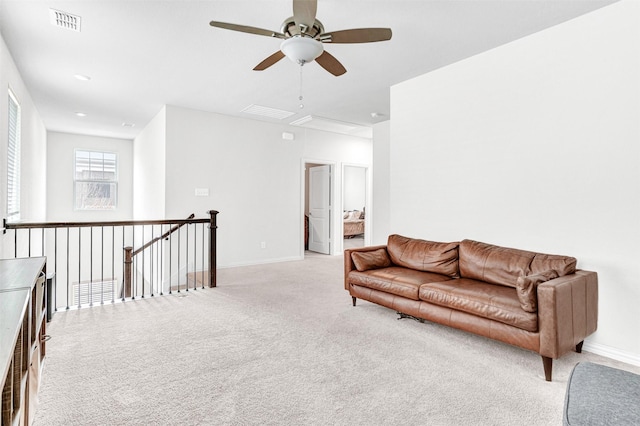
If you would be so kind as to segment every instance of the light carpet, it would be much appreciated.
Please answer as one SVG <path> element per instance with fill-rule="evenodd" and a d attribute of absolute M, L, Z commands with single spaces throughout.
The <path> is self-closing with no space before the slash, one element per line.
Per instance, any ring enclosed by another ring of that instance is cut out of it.
<path fill-rule="evenodd" d="M 570 354 L 554 362 L 554 382 L 544 381 L 542 362 L 537 354 L 439 325 L 406 319 L 398 321 L 394 311 L 361 300 L 355 308 L 343 286 L 342 256 L 311 256 L 300 261 L 219 270 L 218 287 L 97 307 L 56 313 L 47 331 L 51 335 L 35 421 L 35 426 L 66 425 L 543 425 L 562 425 L 562 408 L 568 374 L 577 362 L 587 360 L 621 368 L 630 366 L 588 353 Z"/>

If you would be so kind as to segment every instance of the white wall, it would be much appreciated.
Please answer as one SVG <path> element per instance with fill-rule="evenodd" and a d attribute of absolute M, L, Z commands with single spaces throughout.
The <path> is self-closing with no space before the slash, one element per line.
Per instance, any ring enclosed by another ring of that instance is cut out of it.
<path fill-rule="evenodd" d="M 373 125 L 373 173 L 372 184 L 373 196 L 371 212 L 368 215 L 371 221 L 373 230 L 371 245 L 379 245 L 386 244 L 390 230 L 390 136 L 391 122 L 388 120 Z"/>
<path fill-rule="evenodd" d="M 467 238 L 525 249 L 576 256 L 580 268 L 599 272 L 599 329 L 585 344 L 584 348 L 640 364 L 640 262 L 640 38 L 640 2 L 624 0 L 587 15 L 393 87 L 392 91 L 391 166 L 391 231 L 432 240 L 452 241 Z"/>
<path fill-rule="evenodd" d="M 0 214 L 2 218 L 6 217 L 7 207 L 7 155 L 8 135 L 6 130 L 8 121 L 8 88 L 10 87 L 15 94 L 21 107 L 21 220 L 33 222 L 45 220 L 46 210 L 46 130 L 11 56 L 4 41 L 0 35 L 0 124 L 0 173 Z M 13 233 L 0 234 L 0 258 L 13 257 Z"/>
<path fill-rule="evenodd" d="M 208 210 L 214 209 L 220 211 L 218 218 L 218 264 L 223 267 L 237 265 L 299 259 L 303 254 L 304 162 L 333 163 L 335 173 L 332 191 L 336 194 L 336 203 L 340 203 L 342 195 L 342 163 L 372 164 L 371 140 L 271 123 L 167 106 L 166 111 L 166 218 L 183 218 L 194 212 L 197 217 L 205 217 Z M 195 197 L 195 188 L 207 188 L 210 196 Z M 284 130 L 295 134 L 295 141 L 282 140 Z M 334 226 L 333 241 L 341 239 L 342 229 Z M 341 212 L 334 211 L 334 223 L 341 223 Z M 261 249 L 261 242 L 266 242 L 266 249 Z"/>
<path fill-rule="evenodd" d="M 366 168 L 348 165 L 344 166 L 343 187 L 343 210 L 357 210 L 362 211 L 366 202 L 366 193 L 367 189 L 366 180 Z"/>
<path fill-rule="evenodd" d="M 133 145 L 134 166 L 133 213 L 135 220 L 161 219 L 165 218 L 165 187 L 166 165 L 165 161 L 166 151 L 166 107 L 163 107 L 136 138 Z"/>
<path fill-rule="evenodd" d="M 132 220 L 133 154 L 133 141 L 129 140 L 110 138 L 55 132 L 48 132 L 47 148 L 47 191 L 49 195 L 47 203 L 47 221 L 105 221 Z M 74 165 L 76 149 L 110 152 L 117 153 L 118 181 L 117 208 L 113 210 L 99 211 L 93 211 L 75 210 L 74 199 Z"/>

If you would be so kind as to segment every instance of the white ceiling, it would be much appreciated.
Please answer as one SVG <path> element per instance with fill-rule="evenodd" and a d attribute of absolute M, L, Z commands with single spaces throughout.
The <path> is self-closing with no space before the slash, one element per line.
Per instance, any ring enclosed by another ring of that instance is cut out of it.
<path fill-rule="evenodd" d="M 365 44 L 325 45 L 326 50 L 339 59 L 348 71 L 344 76 L 334 77 L 314 62 L 302 68 L 303 109 L 299 109 L 300 67 L 286 59 L 261 72 L 251 71 L 254 66 L 279 49 L 279 40 L 209 27 L 209 21 L 217 20 L 279 31 L 282 21 L 292 15 L 291 0 L 233 0 L 201 1 L 179 0 L 94 0 L 66 1 L 0 0 L 0 26 L 2 35 L 25 83 L 48 130 L 133 139 L 165 104 L 274 122 L 289 123 L 308 115 L 364 125 L 390 119 L 389 88 L 395 84 L 536 32 L 612 3 L 616 0 L 319 0 L 317 16 L 327 31 L 367 27 L 389 27 L 394 31 L 391 41 Z M 60 29 L 50 24 L 50 7 L 82 17 L 81 33 Z M 290 111 L 296 114 L 283 120 L 257 117 L 240 111 L 252 104 Z M 89 82 L 77 81 L 75 73 L 91 76 Z M 87 117 L 77 117 L 74 112 L 85 112 Z M 123 127 L 121 123 L 133 123 L 136 127 Z"/>

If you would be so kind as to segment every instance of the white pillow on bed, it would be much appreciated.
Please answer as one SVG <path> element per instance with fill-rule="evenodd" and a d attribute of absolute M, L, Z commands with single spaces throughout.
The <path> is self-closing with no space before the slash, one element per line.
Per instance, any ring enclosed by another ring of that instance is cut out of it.
<path fill-rule="evenodd" d="M 359 210 L 352 210 L 354 211 L 350 211 L 348 216 L 347 220 L 355 220 L 360 219 L 361 213 Z"/>

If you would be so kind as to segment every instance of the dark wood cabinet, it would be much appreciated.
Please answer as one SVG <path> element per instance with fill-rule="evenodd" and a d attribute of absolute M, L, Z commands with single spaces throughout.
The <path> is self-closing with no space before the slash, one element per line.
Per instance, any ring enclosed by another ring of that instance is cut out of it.
<path fill-rule="evenodd" d="M 0 260 L 0 367 L 2 371 L 2 402 L 0 420 L 0 425 L 30 425 L 33 419 L 36 397 L 43 363 L 46 353 L 46 258 L 42 257 Z"/>

